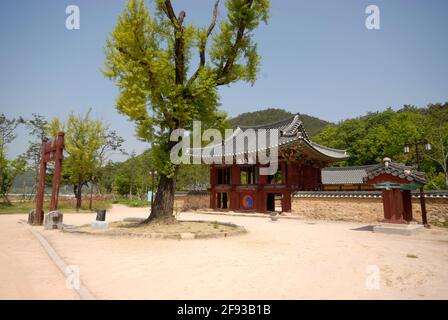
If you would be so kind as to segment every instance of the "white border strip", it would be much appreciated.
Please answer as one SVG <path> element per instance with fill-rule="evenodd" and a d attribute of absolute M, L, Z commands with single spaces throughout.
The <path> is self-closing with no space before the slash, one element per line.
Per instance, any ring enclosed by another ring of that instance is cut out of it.
<path fill-rule="evenodd" d="M 31 227 L 27 228 L 37 239 L 41 244 L 44 249 L 53 262 L 59 269 L 65 277 L 67 277 L 66 270 L 68 270 L 68 266 L 66 264 L 53 248 L 42 234 L 36 230 Z M 82 282 L 80 281 L 79 289 L 73 288 L 79 296 L 81 300 L 96 300 L 95 296 L 88 290 L 88 288 L 84 286 Z"/>

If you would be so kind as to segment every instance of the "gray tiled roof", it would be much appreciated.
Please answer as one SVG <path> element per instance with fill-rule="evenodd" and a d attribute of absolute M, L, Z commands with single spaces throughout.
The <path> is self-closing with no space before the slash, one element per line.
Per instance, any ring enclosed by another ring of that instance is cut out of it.
<path fill-rule="evenodd" d="M 339 167 L 323 168 L 321 172 L 322 182 L 323 185 L 343 185 L 360 184 L 364 184 L 363 180 L 367 175 L 367 170 L 373 167 L 375 167 L 378 165 L 367 165 L 365 166 Z"/>
<path fill-rule="evenodd" d="M 196 149 L 192 148 L 187 150 L 186 155 L 191 155 L 194 157 L 201 157 L 201 152 L 205 152 L 212 157 L 235 156 L 246 154 L 255 154 L 257 151 L 274 148 L 290 144 L 295 143 L 328 161 L 338 161 L 347 160 L 349 157 L 345 150 L 332 149 L 318 144 L 311 141 L 305 130 L 302 122 L 298 114 L 287 119 L 270 124 L 255 126 L 240 126 L 236 128 L 232 136 L 221 142 L 212 144 L 200 149 Z M 266 140 L 265 147 L 260 147 L 260 144 L 256 145 L 249 145 L 246 136 L 254 132 L 257 137 L 259 130 L 266 130 Z M 278 143 L 269 140 L 270 131 L 275 129 L 278 130 Z"/>
<path fill-rule="evenodd" d="M 381 174 L 386 173 L 411 181 L 416 181 L 425 184 L 426 182 L 424 177 L 424 173 L 415 170 L 415 168 L 411 166 L 407 166 L 403 164 L 393 162 L 389 160 L 387 167 L 384 163 L 373 165 L 358 166 L 346 167 L 339 167 L 323 168 L 321 172 L 322 182 L 323 185 L 353 185 L 366 184 L 367 179 L 372 179 Z"/>
<path fill-rule="evenodd" d="M 424 184 L 427 182 L 424 176 L 424 173 L 418 171 L 412 166 L 407 166 L 400 163 L 392 162 L 390 158 L 384 158 L 383 163 L 377 165 L 367 170 L 365 180 L 374 178 L 382 174 L 389 174 L 406 180 L 410 182 L 415 181 Z"/>

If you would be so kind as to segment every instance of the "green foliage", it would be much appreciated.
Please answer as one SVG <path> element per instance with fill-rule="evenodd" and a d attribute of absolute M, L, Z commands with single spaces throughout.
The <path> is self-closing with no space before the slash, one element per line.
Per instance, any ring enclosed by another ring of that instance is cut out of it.
<path fill-rule="evenodd" d="M 71 183 L 76 185 L 81 179 L 84 183 L 93 175 L 98 164 L 97 153 L 106 142 L 105 137 L 106 133 L 106 129 L 102 121 L 90 119 L 90 112 L 84 115 L 78 115 L 70 114 L 65 125 L 66 129 L 65 134 L 65 150 L 69 156 L 64 161 L 64 175 L 68 176 Z"/>
<path fill-rule="evenodd" d="M 65 124 L 58 118 L 53 119 L 48 126 L 49 133 L 54 137 L 60 131 L 65 131 L 65 152 L 69 155 L 64 159 L 63 166 L 63 176 L 67 182 L 75 186 L 75 193 L 80 200 L 81 198 L 81 188 L 88 182 L 95 183 L 99 183 L 101 176 L 99 172 L 107 158 L 107 152 L 115 150 L 123 152 L 120 148 L 124 140 L 120 137 L 105 124 L 100 120 L 91 119 L 90 110 L 84 115 L 78 115 L 70 114 Z"/>
<path fill-rule="evenodd" d="M 22 156 L 20 156 L 14 160 L 7 159 L 7 147 L 16 137 L 15 129 L 25 121 L 21 118 L 15 119 L 8 119 L 4 114 L 0 114 L 0 196 L 4 202 L 9 203 L 8 195 L 12 187 L 17 176 L 18 176 L 26 171 L 26 163 Z"/>
<path fill-rule="evenodd" d="M 4 201 L 9 202 L 8 195 L 12 187 L 17 176 L 24 173 L 26 170 L 26 161 L 20 157 L 14 160 L 1 159 L 0 168 L 0 195 Z"/>
<path fill-rule="evenodd" d="M 433 167 L 427 175 L 427 178 L 428 182 L 426 186 L 425 184 L 425 189 L 434 190 L 442 190 L 447 188 L 445 174 L 442 172 L 437 172 Z"/>
<path fill-rule="evenodd" d="M 209 176 L 210 172 L 209 166 L 205 165 L 181 165 L 179 169 L 177 180 L 176 189 L 181 191 L 204 190 L 208 189 L 209 183 Z"/>
<path fill-rule="evenodd" d="M 422 158 L 421 169 L 428 173 L 429 182 L 427 187 L 434 189 L 446 187 L 448 152 L 448 103 L 431 105 L 426 108 L 418 108 L 411 106 L 405 106 L 396 112 L 389 108 L 382 112 L 369 113 L 365 116 L 344 121 L 336 125 L 330 125 L 314 138 L 315 141 L 327 146 L 342 149 L 347 149 L 350 156 L 349 160 L 338 165 L 362 165 L 379 163 L 386 156 L 391 158 L 395 161 L 410 164 L 416 164 L 414 149 L 410 154 L 403 154 L 403 147 L 406 142 L 422 141 L 428 139 L 433 149 L 429 152 L 420 147 L 420 154 Z M 442 183 L 442 177 L 446 181 Z"/>
<path fill-rule="evenodd" d="M 146 201 L 147 200 L 131 199 L 118 199 L 110 201 L 113 204 L 120 204 L 125 205 L 129 207 L 135 207 L 139 208 L 144 207 L 150 207 L 150 202 Z"/>
<path fill-rule="evenodd" d="M 152 181 L 151 170 L 153 169 L 150 152 L 146 150 L 143 154 L 136 156 L 133 152 L 127 161 L 113 164 L 109 163 L 102 171 L 102 175 L 104 175 L 103 181 L 108 183 L 108 185 L 103 185 L 104 188 L 113 192 L 121 196 L 125 196 L 131 198 L 135 196 L 142 199 L 146 198 L 147 191 L 151 190 Z"/>
<path fill-rule="evenodd" d="M 228 85 L 240 80 L 254 83 L 260 60 L 256 50 L 256 45 L 252 40 L 253 32 L 261 21 L 267 22 L 269 6 L 268 0 L 230 0 L 226 2 L 227 16 L 220 24 L 220 32 L 214 32 L 217 17 L 218 3 L 216 4 L 211 23 L 208 28 L 194 26 L 185 22 L 186 16 L 183 10 L 176 16 L 170 1 L 156 0 L 156 13 L 151 15 L 143 0 L 129 0 L 106 44 L 106 60 L 103 74 L 115 82 L 120 91 L 117 101 L 117 110 L 135 122 L 137 137 L 152 143 L 151 152 L 152 163 L 161 174 L 169 178 L 175 176 L 176 168 L 169 160 L 169 153 L 173 144 L 168 140 L 172 131 L 179 128 L 191 130 L 192 120 L 201 120 L 203 129 L 213 126 L 219 128 L 223 126 L 226 115 L 218 110 L 219 98 L 217 87 L 221 85 Z M 200 59 L 195 72 L 188 72 L 194 65 L 195 52 Z M 207 46 L 210 35 L 214 41 L 207 52 Z"/>

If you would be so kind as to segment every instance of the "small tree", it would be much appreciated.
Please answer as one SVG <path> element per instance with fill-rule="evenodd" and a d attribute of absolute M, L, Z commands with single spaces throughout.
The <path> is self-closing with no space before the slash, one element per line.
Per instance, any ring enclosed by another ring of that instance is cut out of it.
<path fill-rule="evenodd" d="M 35 192 L 37 187 L 39 176 L 41 157 L 41 149 L 42 141 L 46 135 L 48 131 L 48 122 L 43 116 L 33 113 L 31 119 L 25 120 L 24 123 L 27 129 L 30 136 L 34 138 L 33 140 L 29 140 L 29 146 L 27 150 L 24 155 L 24 159 L 28 161 L 29 165 L 33 168 L 35 176 L 35 183 L 33 187 L 33 192 Z"/>
<path fill-rule="evenodd" d="M 65 131 L 65 152 L 69 155 L 64 159 L 63 168 L 63 174 L 73 186 L 75 195 L 77 201 L 76 205 L 77 209 L 81 208 L 82 202 L 82 188 L 89 182 L 94 183 L 98 173 L 98 169 L 104 165 L 109 151 L 120 149 L 123 139 L 117 135 L 114 131 L 109 130 L 108 126 L 99 120 L 94 120 L 90 118 L 90 110 L 84 115 L 77 115 L 71 114 L 64 125 L 57 117 L 51 122 L 50 127 L 51 134 L 54 136 L 61 130 Z"/>
<path fill-rule="evenodd" d="M 428 120 L 426 124 L 427 137 L 432 145 L 432 149 L 430 153 L 425 153 L 426 156 L 437 164 L 443 171 L 445 182 L 445 188 L 448 189 L 448 111 L 448 103 L 443 104 L 438 104 L 430 105 L 428 109 Z"/>
<path fill-rule="evenodd" d="M 15 129 L 25 121 L 21 118 L 15 119 L 8 119 L 4 114 L 0 114 L 0 196 L 4 202 L 9 203 L 8 195 L 13 185 L 14 181 L 17 176 L 25 171 L 25 162 L 22 157 L 12 160 L 7 160 L 7 147 L 16 137 Z"/>
<path fill-rule="evenodd" d="M 187 23 L 186 14 L 183 10 L 176 14 L 170 0 L 155 0 L 156 13 L 151 17 L 143 0 L 129 0 L 126 7 L 110 37 L 107 41 L 104 74 L 116 83 L 120 91 L 117 101 L 117 109 L 136 123 L 136 133 L 142 140 L 151 142 L 152 159 L 160 178 L 153 208 L 147 222 L 156 221 L 167 223 L 176 223 L 173 213 L 174 196 L 178 166 L 170 162 L 170 151 L 176 142 L 170 141 L 170 136 L 173 131 L 180 128 L 191 130 L 193 120 L 201 121 L 203 128 L 214 126 L 219 128 L 223 123 L 223 114 L 218 111 L 218 87 L 240 81 L 255 82 L 260 60 L 253 38 L 253 32 L 262 21 L 266 23 L 268 19 L 269 0 L 230 0 L 226 2 L 227 16 L 220 24 L 219 32 L 214 33 L 218 15 L 219 0 L 215 1 L 211 22 L 208 27 L 198 27 Z M 194 52 L 199 57 L 196 69 L 193 63 Z M 212 44 L 206 49 L 212 36 Z"/>

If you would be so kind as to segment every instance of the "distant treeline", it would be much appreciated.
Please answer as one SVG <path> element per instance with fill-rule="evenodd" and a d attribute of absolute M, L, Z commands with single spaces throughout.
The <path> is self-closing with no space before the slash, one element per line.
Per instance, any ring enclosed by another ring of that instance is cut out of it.
<path fill-rule="evenodd" d="M 334 148 L 346 149 L 350 155 L 350 160 L 335 165 L 341 166 L 374 164 L 380 162 L 386 156 L 395 161 L 411 165 L 416 165 L 416 156 L 414 143 L 427 140 L 431 145 L 431 150 L 427 151 L 422 144 L 419 148 L 421 159 L 421 170 L 426 172 L 429 182 L 426 188 L 435 189 L 445 189 L 447 184 L 448 138 L 448 103 L 442 104 L 431 104 L 423 108 L 407 105 L 396 111 L 389 108 L 384 111 L 369 113 L 364 116 L 346 120 L 334 125 L 327 126 L 321 133 L 314 137 L 315 142 Z M 404 146 L 407 142 L 410 146 L 410 153 L 404 153 Z"/>
<path fill-rule="evenodd" d="M 448 103 L 444 104 L 432 104 L 422 108 L 411 106 L 406 106 L 396 111 L 389 108 L 381 112 L 375 112 L 335 124 L 306 115 L 300 115 L 307 131 L 315 142 L 331 147 L 347 150 L 350 155 L 350 160 L 334 164 L 338 166 L 365 165 L 379 163 L 386 155 L 395 161 L 412 165 L 416 165 L 415 151 L 412 146 L 409 154 L 405 154 L 403 150 L 404 144 L 427 139 L 432 145 L 431 151 L 425 151 L 423 147 L 420 148 L 422 158 L 421 169 L 426 172 L 429 181 L 427 189 L 446 189 L 448 150 Z M 111 193 L 122 196 L 140 198 L 145 198 L 147 191 L 151 190 L 153 182 L 151 173 L 153 169 L 149 152 L 145 152 L 139 155 L 131 154 L 128 160 L 121 162 L 108 162 L 99 169 L 95 183 L 95 193 L 107 194 Z M 208 187 L 209 179 L 209 170 L 207 165 L 181 165 L 176 185 L 177 191 L 203 190 Z M 289 117 L 293 114 L 283 109 L 270 109 L 245 113 L 229 120 L 229 126 L 234 127 L 241 125 L 257 125 L 275 122 Z M 30 191 L 34 176 L 32 172 L 28 172 L 24 176 L 16 178 L 14 192 Z M 90 188 L 85 188 L 84 193 L 90 192 Z M 156 186 L 158 181 L 153 181 Z"/>

